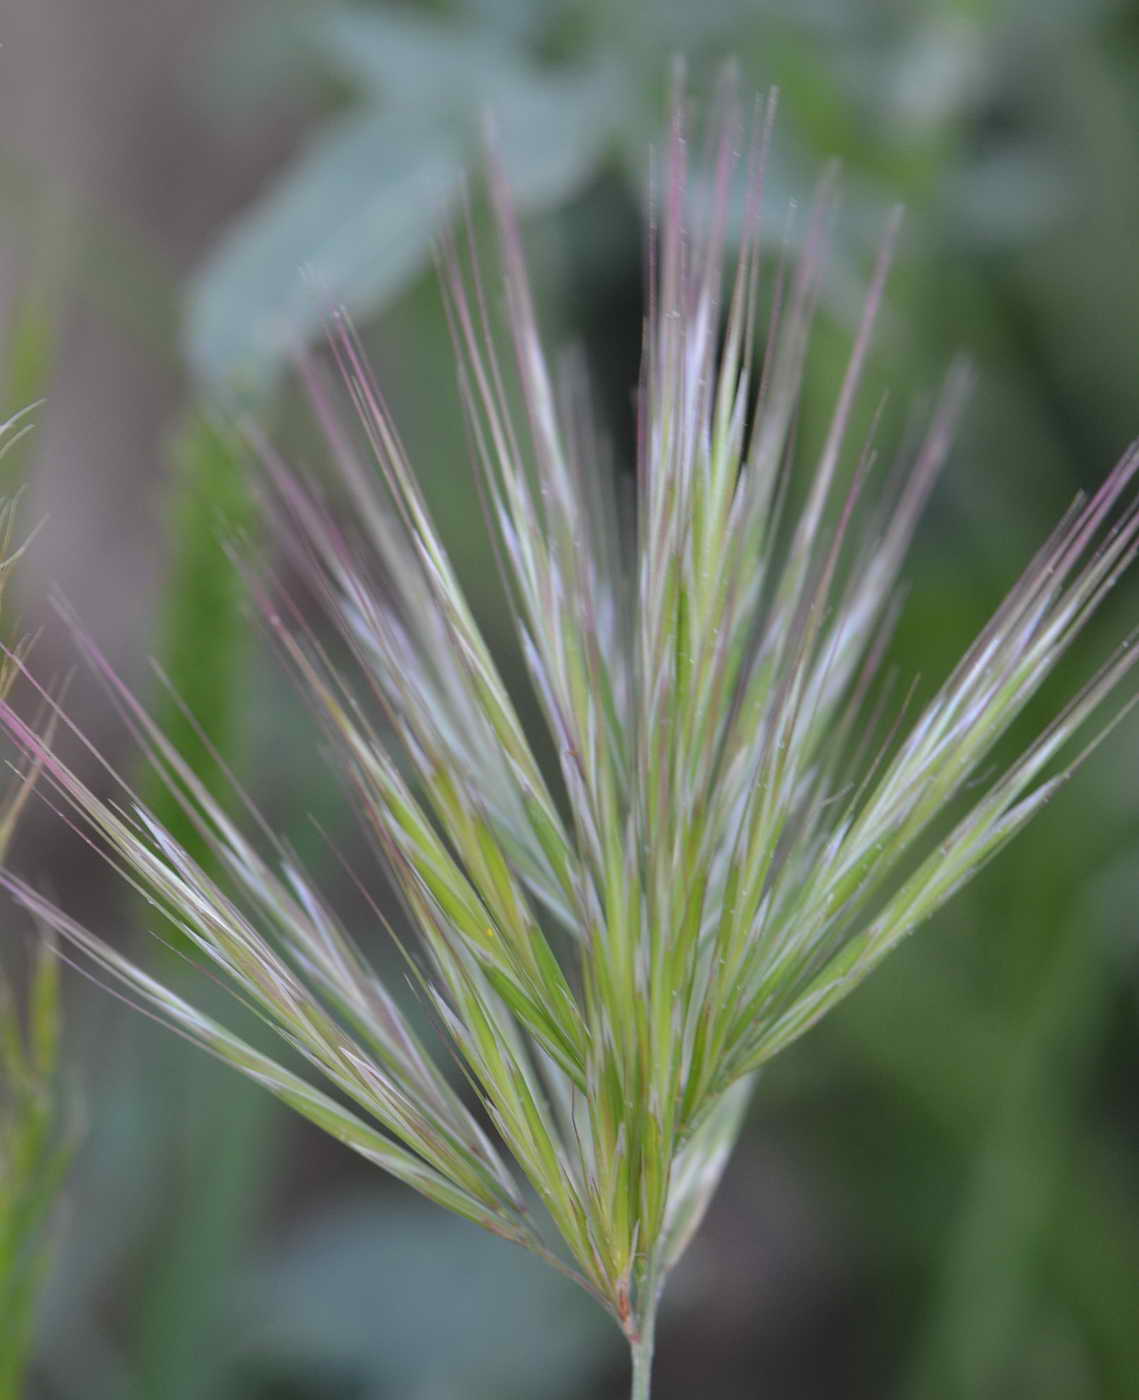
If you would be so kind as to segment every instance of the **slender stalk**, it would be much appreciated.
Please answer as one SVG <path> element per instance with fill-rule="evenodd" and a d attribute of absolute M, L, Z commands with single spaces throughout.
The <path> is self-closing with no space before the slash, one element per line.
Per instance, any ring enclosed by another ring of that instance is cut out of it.
<path fill-rule="evenodd" d="M 638 1327 L 635 1340 L 630 1340 L 632 1364 L 632 1383 L 631 1400 L 649 1400 L 655 1339 L 656 1316 L 662 1290 L 663 1279 L 659 1278 L 655 1259 L 651 1257 L 642 1280 L 639 1292 L 644 1301 L 638 1321 Z"/>
<path fill-rule="evenodd" d="M 656 1307 L 654 1302 L 642 1319 L 638 1339 L 631 1343 L 632 1371 L 632 1381 L 631 1400 L 649 1400 L 654 1346 L 655 1318 Z"/>

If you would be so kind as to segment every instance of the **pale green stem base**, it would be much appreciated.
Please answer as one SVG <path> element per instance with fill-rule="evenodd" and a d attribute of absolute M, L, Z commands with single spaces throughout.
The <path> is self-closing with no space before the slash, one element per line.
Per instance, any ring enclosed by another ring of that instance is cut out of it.
<path fill-rule="evenodd" d="M 632 1371 L 632 1383 L 631 1400 L 650 1400 L 651 1371 L 653 1358 L 656 1314 L 656 1299 L 655 1296 L 640 1320 L 639 1340 L 631 1343 Z"/>
<path fill-rule="evenodd" d="M 650 1395 L 651 1373 L 653 1351 L 652 1334 L 646 1336 L 642 1335 L 641 1340 L 632 1345 L 632 1364 L 633 1368 L 631 1400 L 649 1400 Z"/>

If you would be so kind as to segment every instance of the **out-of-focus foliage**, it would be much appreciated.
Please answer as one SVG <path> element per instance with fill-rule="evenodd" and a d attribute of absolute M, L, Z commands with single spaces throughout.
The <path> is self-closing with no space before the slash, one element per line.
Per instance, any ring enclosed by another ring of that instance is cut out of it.
<path fill-rule="evenodd" d="M 246 718 L 242 701 L 248 666 L 248 630 L 244 613 L 244 588 L 238 571 L 229 558 L 225 543 L 247 535 L 252 522 L 244 449 L 236 433 L 201 417 L 191 417 L 175 436 L 171 447 L 174 469 L 167 527 L 170 561 L 156 651 L 162 679 L 160 713 L 164 730 L 210 792 L 220 798 L 231 790 L 225 769 L 235 764 Z M 208 859 L 202 840 L 166 787 L 156 783 L 147 794 L 157 815 L 197 859 Z"/>
<path fill-rule="evenodd" d="M 262 382 L 319 328 L 331 305 L 343 302 L 360 315 L 374 312 L 403 290 L 430 258 L 433 242 L 454 218 L 464 189 L 464 170 L 478 158 L 488 114 L 504 168 L 523 210 L 560 206 L 605 169 L 618 171 L 638 195 L 646 189 L 645 144 L 656 135 L 670 61 L 681 53 L 699 76 L 733 54 L 751 83 L 777 83 L 786 98 L 775 183 L 802 193 L 817 177 L 819 158 L 842 157 L 849 184 L 844 238 L 860 238 L 868 215 L 903 192 L 918 207 L 929 203 L 979 247 L 1019 244 L 1060 212 L 1068 195 L 1060 153 L 1047 126 L 1010 123 L 1008 131 L 974 150 L 965 130 L 1018 105 L 1026 57 L 1052 65 L 1071 31 L 1113 6 L 1038 5 L 1022 0 L 945 0 L 919 7 L 733 1 L 623 0 L 601 6 L 584 0 L 474 0 L 448 7 L 341 0 L 318 4 L 295 0 L 274 28 L 275 64 L 263 67 L 251 96 L 314 69 L 337 97 L 328 120 L 268 191 L 228 230 L 191 284 L 186 327 L 188 358 L 207 382 Z M 264 25 L 250 26 L 237 51 L 264 43 Z M 231 82 L 248 81 L 248 71 L 230 57 Z"/>
<path fill-rule="evenodd" d="M 247 1370 L 267 1376 L 342 1377 L 345 1391 L 355 1377 L 364 1388 L 368 1376 L 383 1375 L 393 1394 L 411 1400 L 577 1400 L 599 1382 L 599 1369 L 619 1352 L 609 1329 L 587 1302 L 519 1252 L 487 1246 L 475 1231 L 401 1196 L 398 1211 L 371 1195 L 339 1201 L 296 1230 L 240 1280 L 236 1295 Z"/>
<path fill-rule="evenodd" d="M 20 1400 L 39 1298 L 50 1257 L 48 1224 L 69 1155 L 61 1129 L 58 1090 L 59 1048 L 59 974 L 53 948 L 45 941 L 39 949 L 30 972 L 26 1012 L 17 1003 L 17 993 L 0 961 L 0 1400 Z M 17 817 L 36 777 L 34 768 L 7 779 L 0 808 L 0 860 L 4 858 Z M 0 599 L 16 556 L 12 550 L 13 508 L 10 502 L 0 505 Z M 0 457 L 20 442 L 16 421 L 0 423 Z M 9 691 L 16 672 L 7 650 L 0 658 L 0 696 Z M 29 380 L 31 368 L 21 365 Z"/>
<path fill-rule="evenodd" d="M 16 426 L 23 420 L 24 426 L 10 437 L 0 453 L 0 487 L 11 497 L 25 480 L 28 453 L 33 437 L 27 416 L 31 405 L 42 396 L 49 380 L 54 359 L 56 318 L 50 295 L 37 290 L 14 299 L 3 341 L 3 355 L 0 359 L 0 423 Z M 9 511 L 4 510 L 5 520 L 10 519 Z"/>
<path fill-rule="evenodd" d="M 58 1095 L 59 1006 L 58 967 L 52 948 L 45 942 L 36 960 L 31 980 L 25 1029 L 14 993 L 0 967 L 0 1400 L 21 1400 L 24 1371 L 31 1344 L 37 1304 L 50 1258 L 48 1224 L 70 1154 L 60 1129 Z"/>
<path fill-rule="evenodd" d="M 244 448 L 236 431 L 193 412 L 174 434 L 169 449 L 173 467 L 166 523 L 169 568 L 155 642 L 159 676 L 157 710 L 170 737 L 210 793 L 225 805 L 232 797 L 231 774 L 242 767 L 247 729 L 256 719 L 247 697 L 251 662 L 243 586 L 227 545 L 248 536 L 252 521 Z M 223 1383 L 224 1365 L 216 1342 L 203 1350 L 200 1339 L 220 1333 L 222 1312 L 215 1284 L 238 1268 L 256 1221 L 256 1205 L 272 1147 L 272 1123 L 260 1102 L 247 1103 L 222 1082 L 210 1095 L 211 1139 L 188 1142 L 179 1170 L 184 1209 L 158 1226 L 159 1249 L 140 1317 L 140 1383 L 170 1400 L 204 1394 Z M 169 829 L 210 870 L 209 848 L 168 787 L 152 780 L 145 794 Z M 178 954 L 185 954 L 188 940 L 167 921 L 159 930 Z M 144 913 L 152 925 L 157 912 L 148 906 Z"/>
<path fill-rule="evenodd" d="M 122 218 L 117 210 L 81 198 L 54 171 L 31 167 L 15 157 L 0 139 L 0 235 L 5 252 L 19 253 L 16 263 L 19 293 L 13 296 L 4 335 L 3 404 L 8 414 L 42 397 L 53 374 L 61 319 L 72 298 L 89 308 L 158 358 L 171 364 L 178 361 L 179 309 L 174 273 L 169 259 L 157 251 L 152 238 Z"/>
<path fill-rule="evenodd" d="M 457 16 L 445 20 L 402 11 L 334 6 L 315 7 L 297 25 L 297 40 L 329 74 L 349 86 L 357 98 L 330 120 L 264 200 L 232 228 L 194 285 L 188 309 L 187 344 L 191 363 L 209 380 L 264 375 L 318 331 L 331 308 L 341 302 L 358 311 L 371 312 L 405 288 L 430 258 L 435 241 L 457 214 L 468 167 L 486 133 L 479 117 L 493 117 L 493 141 L 521 206 L 530 211 L 558 204 L 579 190 L 609 150 L 625 90 L 612 66 L 594 54 L 568 62 L 543 63 L 513 34 Z"/>

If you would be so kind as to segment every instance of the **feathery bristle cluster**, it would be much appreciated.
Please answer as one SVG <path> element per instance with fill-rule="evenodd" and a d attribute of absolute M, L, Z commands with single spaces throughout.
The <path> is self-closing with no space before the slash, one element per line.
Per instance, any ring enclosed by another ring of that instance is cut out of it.
<path fill-rule="evenodd" d="M 379 474 L 361 462 L 315 364 L 302 370 L 383 582 L 266 444 L 261 444 L 269 488 L 349 660 L 334 663 L 301 622 L 283 623 L 267 586 L 265 611 L 331 734 L 423 947 L 411 964 L 475 1092 L 478 1108 L 457 1092 L 294 860 L 263 831 L 252 841 L 198 781 L 91 647 L 87 652 L 212 849 L 222 875 L 208 876 L 143 808 L 102 803 L 7 709 L 6 724 L 134 882 L 335 1092 L 328 1094 L 223 1030 L 22 884 L 10 882 L 23 903 L 170 1021 L 330 1132 L 436 1201 L 569 1267 L 636 1339 L 700 1215 L 731 1147 L 752 1072 L 810 1026 L 1004 844 L 1064 781 L 1045 769 L 1135 661 L 1125 646 L 997 779 L 966 787 L 1136 552 L 1139 512 L 1113 510 L 1139 466 L 1133 449 L 1090 502 L 1075 504 L 946 682 L 912 720 L 877 726 L 885 695 L 876 677 L 896 611 L 896 581 L 920 511 L 945 455 L 966 382 L 953 371 L 901 486 L 872 511 L 859 508 L 875 453 L 848 440 L 898 224 L 890 221 L 819 458 L 809 470 L 795 458 L 796 419 L 833 193 L 824 181 L 798 258 L 766 286 L 761 248 L 763 168 L 772 111 L 761 114 L 746 171 L 742 249 L 725 290 L 725 231 L 736 173 L 737 122 L 729 99 L 719 125 L 711 209 L 691 218 L 684 109 L 678 101 L 668 151 L 661 231 L 652 235 L 633 527 L 627 530 L 576 380 L 554 385 L 541 346 L 508 191 L 492 173 L 513 361 L 506 360 L 474 253 L 450 246 L 443 274 L 471 440 L 528 671 L 560 763 L 545 773 L 466 600 L 356 338 L 340 321 L 331 343 Z M 535 1191 L 562 1244 L 544 1241 L 517 1177 Z"/>

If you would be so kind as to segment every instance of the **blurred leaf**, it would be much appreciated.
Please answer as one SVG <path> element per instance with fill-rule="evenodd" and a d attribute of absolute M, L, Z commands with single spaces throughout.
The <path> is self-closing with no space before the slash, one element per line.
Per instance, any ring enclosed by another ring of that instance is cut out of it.
<path fill-rule="evenodd" d="M 498 30 L 515 39 L 521 39 L 532 33 L 541 23 L 550 21 L 549 11 L 545 7 L 533 4 L 533 0 L 468 0 L 467 9 L 475 22 Z"/>
<path fill-rule="evenodd" d="M 280 1153 L 275 1135 L 280 1120 L 273 1100 L 143 1018 L 105 1017 L 98 1001 L 77 991 L 81 1021 L 73 1038 L 98 1103 L 68 1187 L 72 1227 L 64 1233 L 42 1308 L 40 1365 L 49 1393 L 60 1400 L 179 1400 L 190 1395 L 216 1400 L 237 1400 L 231 1381 L 226 1282 L 245 1264 L 259 1228 Z M 105 1302 L 121 1298 L 130 1305 L 108 1312 Z"/>
<path fill-rule="evenodd" d="M 1063 1182 L 1080 1126 L 1080 1109 L 1087 1096 L 1087 1078 L 1106 1023 L 1106 1002 L 1112 991 L 1111 962 L 1100 947 L 1088 947 L 1088 933 L 1109 926 L 1111 910 L 1129 906 L 1133 898 L 1133 861 L 1129 856 L 1120 869 L 1100 878 L 1041 963 L 1037 987 L 1021 1019 L 1012 1053 L 1002 1058 L 1002 1077 L 988 1125 L 972 1161 L 970 1183 L 946 1246 L 929 1329 L 906 1394 L 923 1397 L 950 1394 L 982 1398 L 1019 1393 L 1030 1378 L 1034 1350 L 1042 1349 L 1048 1329 L 1039 1325 L 1040 1266 L 1047 1240 L 1064 1231 L 1055 1224 L 1064 1214 Z M 1060 1389 L 1033 1387 L 1033 1394 L 1082 1394 L 1060 1383 Z"/>
<path fill-rule="evenodd" d="M 37 1306 L 52 1255 L 50 1221 L 72 1152 L 60 1111 L 58 1072 L 59 1018 L 59 972 L 53 947 L 45 940 L 38 948 L 29 979 L 26 1014 L 22 1015 L 2 969 L 0 973 L 0 1400 L 17 1400 L 24 1394 L 23 1379 L 33 1335 Z"/>
<path fill-rule="evenodd" d="M 232 765 L 238 745 L 239 703 L 247 663 L 243 584 L 225 549 L 226 538 L 245 534 L 253 523 L 243 451 L 234 435 L 199 417 L 191 417 L 172 444 L 175 463 L 174 495 L 168 527 L 169 551 L 172 560 L 158 646 L 159 656 L 170 690 L 164 690 L 159 716 L 165 732 L 212 794 L 223 799 L 230 790 L 220 761 Z M 156 814 L 198 860 L 209 863 L 208 847 L 165 785 L 155 782 L 147 796 Z"/>
<path fill-rule="evenodd" d="M 266 383 L 288 355 L 319 332 L 329 311 L 340 303 L 365 316 L 399 294 L 425 266 L 437 237 L 455 213 L 466 168 L 479 153 L 486 118 L 492 119 L 497 149 L 518 205 L 529 211 L 566 199 L 586 181 L 606 151 L 622 108 L 622 91 L 607 66 L 538 68 L 521 51 L 480 31 L 406 15 L 338 6 L 314 16 L 312 31 L 315 49 L 338 73 L 363 87 L 369 100 L 322 131 L 278 184 L 228 233 L 190 288 L 187 341 L 191 364 L 206 381 Z"/>
<path fill-rule="evenodd" d="M 225 1339 L 229 1327 L 222 1286 L 244 1263 L 261 1217 L 266 1181 L 270 1179 L 278 1118 L 272 1100 L 262 1094 L 251 1094 L 236 1076 L 218 1075 L 212 1066 L 178 1060 L 182 1096 L 182 1127 L 177 1158 L 166 1163 L 165 1195 L 168 1206 L 157 1237 L 138 1313 L 141 1355 L 139 1396 L 162 1396 L 164 1400 L 216 1400 L 236 1393 L 227 1383 L 230 1357 Z"/>
<path fill-rule="evenodd" d="M 1136 1328 L 1136 1260 L 1139 1256 L 1139 1222 L 1135 1219 L 1134 1158 L 1120 1151 L 1114 1142 L 1105 1152 L 1104 1145 L 1077 1143 L 1074 1167 L 1064 1192 L 1063 1209 L 1056 1212 L 1044 1262 L 1054 1282 L 1055 1291 L 1064 1297 L 1100 1367 L 1103 1396 L 1131 1400 L 1139 1373 L 1139 1332 Z"/>
<path fill-rule="evenodd" d="M 1012 1039 L 1001 1017 L 976 1004 L 976 997 L 953 956 L 934 952 L 927 956 L 896 959 L 889 972 L 851 1001 L 837 1025 L 842 1036 L 840 1055 L 853 1050 L 864 1065 L 871 1067 L 893 1098 L 919 1118 L 928 1119 L 941 1139 L 964 1154 L 972 1147 L 978 1128 L 988 1120 L 990 1098 L 997 1092 L 991 1076 L 992 1065 L 1006 1062 Z"/>
<path fill-rule="evenodd" d="M 423 267 L 438 233 L 455 206 L 462 184 L 462 159 L 454 136 L 417 113 L 398 114 L 368 110 L 345 118 L 323 131 L 269 195 L 229 232 L 191 284 L 186 333 L 190 365 L 207 380 L 256 384 L 320 329 L 329 312 L 342 302 L 364 314 L 403 288 Z"/>
<path fill-rule="evenodd" d="M 599 68 L 537 78 L 518 72 L 496 92 L 491 110 L 498 151 L 514 199 L 521 210 L 537 210 L 566 200 L 585 183 L 607 151 L 615 122 L 619 119 L 623 100 L 620 87 L 610 70 Z"/>
<path fill-rule="evenodd" d="M 246 1358 L 289 1374 L 307 1370 L 351 1377 L 367 1396 L 398 1395 L 403 1400 L 556 1400 L 595 1393 L 599 1367 L 615 1348 L 604 1319 L 565 1281 L 515 1249 L 400 1197 L 397 1206 L 371 1201 L 346 1202 L 304 1225 L 237 1291 L 232 1307 Z"/>
<path fill-rule="evenodd" d="M 957 217 L 968 221 L 980 247 L 989 243 L 1018 245 L 1027 235 L 1037 235 L 1055 224 L 1072 198 L 1062 172 L 1037 149 L 1007 145 L 982 159 L 978 159 L 964 169 L 956 181 L 946 180 L 947 194 Z"/>
<path fill-rule="evenodd" d="M 353 6 L 333 6 L 314 16 L 313 37 L 316 50 L 336 71 L 371 90 L 390 105 L 462 111 L 470 104 L 493 101 L 500 82 L 512 82 L 522 54 L 482 29 L 414 14 L 408 11 L 366 10 Z"/>
<path fill-rule="evenodd" d="M 55 361 L 57 310 L 53 299 L 33 287 L 14 297 L 4 338 L 0 390 L 0 424 L 45 398 Z M 5 495 L 13 495 L 26 480 L 30 455 L 35 439 L 34 434 L 26 434 L 0 456 L 0 487 Z"/>
<path fill-rule="evenodd" d="M 218 1395 L 224 1360 L 215 1341 L 219 1320 L 215 1280 L 229 1276 L 256 1220 L 255 1208 L 266 1171 L 272 1121 L 269 1104 L 248 1102 L 237 1081 L 214 1082 L 196 1061 L 182 1068 L 182 1110 L 187 1127 L 166 1188 L 180 1191 L 180 1209 L 164 1221 L 138 1316 L 141 1392 L 179 1400 Z M 174 439 L 174 494 L 168 527 L 172 562 L 159 645 L 163 670 L 170 684 L 160 708 L 165 731 L 211 793 L 224 802 L 231 792 L 222 764 L 237 766 L 249 658 L 242 580 L 225 551 L 225 539 L 248 532 L 253 520 L 243 450 L 235 436 L 200 416 L 191 416 Z M 213 859 L 207 844 L 164 784 L 154 783 L 148 797 L 165 822 L 208 869 Z M 184 944 L 184 935 L 170 927 L 165 934 L 176 947 Z"/>
<path fill-rule="evenodd" d="M 121 211 L 97 207 L 53 173 L 0 150 L 0 219 L 5 240 L 27 240 L 36 270 L 32 295 L 35 317 L 53 314 L 73 295 L 98 312 L 164 362 L 175 359 L 177 342 L 177 303 L 174 291 L 176 278 L 170 258 L 149 235 L 123 217 Z"/>

